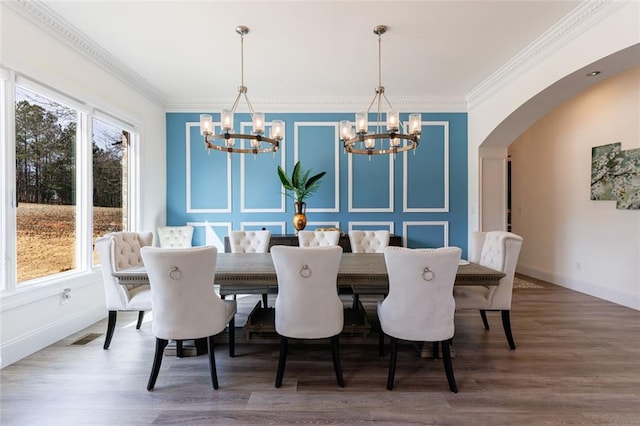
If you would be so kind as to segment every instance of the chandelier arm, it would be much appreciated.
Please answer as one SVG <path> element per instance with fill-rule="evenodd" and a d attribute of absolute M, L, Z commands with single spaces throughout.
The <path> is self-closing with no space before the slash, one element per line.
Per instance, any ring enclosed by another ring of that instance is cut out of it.
<path fill-rule="evenodd" d="M 253 107 L 246 93 L 245 91 L 244 96 L 244 98 L 246 102 L 250 113 L 253 119 L 254 111 Z"/>
<path fill-rule="evenodd" d="M 379 95 L 376 91 L 376 93 L 370 103 L 366 111 L 368 113 L 370 112 L 371 108 L 378 97 Z"/>
<path fill-rule="evenodd" d="M 242 93 L 243 92 L 239 90 L 231 109 L 232 113 L 235 114 L 236 110 L 240 100 Z"/>

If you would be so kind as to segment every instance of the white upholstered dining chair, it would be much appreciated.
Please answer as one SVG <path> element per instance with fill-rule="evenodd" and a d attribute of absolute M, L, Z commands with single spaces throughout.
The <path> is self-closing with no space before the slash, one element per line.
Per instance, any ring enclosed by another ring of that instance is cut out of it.
<path fill-rule="evenodd" d="M 450 346 L 454 333 L 455 302 L 453 296 L 453 289 L 462 249 L 455 247 L 448 247 L 436 249 L 411 249 L 399 247 L 389 247 L 384 250 L 385 261 L 389 277 L 389 292 L 387 297 L 378 304 L 378 313 L 381 329 L 379 345 L 383 346 L 385 334 L 391 337 L 387 390 L 393 390 L 397 355 L 397 339 L 412 341 L 426 341 L 441 345 L 442 349 L 444 367 L 450 390 L 455 393 L 457 390 L 450 353 Z"/>
<path fill-rule="evenodd" d="M 149 285 L 144 284 L 138 285 L 120 285 L 111 273 L 126 269 L 143 265 L 140 248 L 153 245 L 153 232 L 113 232 L 97 238 L 95 243 L 99 256 L 105 293 L 106 306 L 108 313 L 107 331 L 103 348 L 108 350 L 114 333 L 118 311 L 139 311 L 136 329 L 140 329 L 144 316 L 145 311 L 151 310 L 151 297 Z"/>
<path fill-rule="evenodd" d="M 340 235 L 341 235 L 340 231 L 321 231 L 317 230 L 313 231 L 307 230 L 302 230 L 298 232 L 298 239 L 299 247 L 311 247 L 334 246 L 339 245 Z"/>
<path fill-rule="evenodd" d="M 235 301 L 223 301 L 214 291 L 214 279 L 216 269 L 217 251 L 216 247 L 198 247 L 178 249 L 169 248 L 143 247 L 141 252 L 150 282 L 154 317 L 152 329 L 156 339 L 156 349 L 152 368 L 147 387 L 147 391 L 154 388 L 160 369 L 165 348 L 170 340 L 180 341 L 194 339 L 207 338 L 210 373 L 213 388 L 218 389 L 214 350 L 214 336 L 223 331 L 228 325 L 229 335 L 229 355 L 234 357 L 234 316 L 237 310 Z"/>
<path fill-rule="evenodd" d="M 244 231 L 237 230 L 229 232 L 229 241 L 231 253 L 267 253 L 269 249 L 270 235 L 270 231 L 266 230 L 254 231 Z"/>
<path fill-rule="evenodd" d="M 489 330 L 489 324 L 486 315 L 486 311 L 501 311 L 503 328 L 509 345 L 512 350 L 516 349 L 511 329 L 510 315 L 513 287 L 513 283 L 517 262 L 523 241 L 522 237 L 513 233 L 501 231 L 493 231 L 489 232 L 475 232 L 471 234 L 470 255 L 470 260 L 483 266 L 503 272 L 505 276 L 501 279 L 498 286 L 455 286 L 454 293 L 457 309 L 472 309 L 479 310 L 485 329 Z"/>
<path fill-rule="evenodd" d="M 161 248 L 183 248 L 192 247 L 192 241 L 194 230 L 193 226 L 187 225 L 183 226 L 162 226 L 157 228 L 158 235 Z"/>
<path fill-rule="evenodd" d="M 351 230 L 349 233 L 349 239 L 352 252 L 357 254 L 376 253 L 383 253 L 385 248 L 389 245 L 390 233 L 388 230 Z M 355 311 L 359 309 L 359 305 L 360 295 L 385 295 L 378 287 L 370 287 L 358 286 L 352 287 L 353 297 L 353 302 L 352 309 Z"/>
<path fill-rule="evenodd" d="M 353 253 L 383 253 L 384 249 L 389 245 L 390 236 L 390 232 L 386 230 L 351 230 L 349 233 L 350 246 Z"/>
<path fill-rule="evenodd" d="M 231 253 L 268 253 L 269 247 L 271 232 L 267 230 L 249 231 L 234 230 L 229 233 L 228 238 Z M 228 286 L 225 288 L 221 288 L 220 293 L 223 298 L 232 293 L 235 298 L 241 289 L 241 294 L 262 294 L 262 304 L 264 308 L 268 308 L 268 287 L 258 286 L 251 287 L 247 286 L 242 286 L 242 288 L 233 288 Z"/>
<path fill-rule="evenodd" d="M 279 388 L 282 384 L 288 349 L 288 339 L 319 339 L 330 338 L 333 364 L 339 386 L 344 387 L 344 381 L 339 356 L 339 335 L 342 331 L 344 323 L 343 306 L 337 292 L 337 277 L 343 249 L 339 246 L 305 248 L 285 246 L 272 246 L 271 252 L 278 280 L 278 293 L 275 304 L 275 328 L 280 337 L 280 352 L 275 387 Z"/>

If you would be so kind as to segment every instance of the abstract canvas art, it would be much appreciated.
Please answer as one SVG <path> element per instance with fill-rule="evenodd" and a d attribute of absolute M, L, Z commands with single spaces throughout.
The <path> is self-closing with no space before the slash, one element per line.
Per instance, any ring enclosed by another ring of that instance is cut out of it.
<path fill-rule="evenodd" d="M 634 210 L 640 210 L 640 149 L 622 150 L 620 142 L 592 148 L 591 187 L 591 200 L 615 200 L 617 209 Z"/>

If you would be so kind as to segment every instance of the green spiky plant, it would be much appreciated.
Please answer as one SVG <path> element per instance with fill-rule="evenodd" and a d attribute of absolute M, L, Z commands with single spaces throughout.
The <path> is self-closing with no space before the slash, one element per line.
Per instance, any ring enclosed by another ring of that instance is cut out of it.
<path fill-rule="evenodd" d="M 277 168 L 278 175 L 285 190 L 286 195 L 301 203 L 305 201 L 305 199 L 317 191 L 321 179 L 327 172 L 322 172 L 312 176 L 310 176 L 311 170 L 302 170 L 299 160 L 294 167 L 291 177 L 288 177 L 283 169 L 279 165 Z M 288 192 L 286 191 L 293 191 L 293 195 Z"/>

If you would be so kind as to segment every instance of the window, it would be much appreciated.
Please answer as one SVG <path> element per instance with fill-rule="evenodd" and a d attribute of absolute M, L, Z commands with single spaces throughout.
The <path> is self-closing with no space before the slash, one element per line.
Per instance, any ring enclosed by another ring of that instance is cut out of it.
<path fill-rule="evenodd" d="M 95 245 L 95 239 L 107 233 L 128 229 L 127 222 L 128 152 L 131 135 L 128 131 L 99 119 L 94 118 L 92 127 L 93 131 L 93 245 L 93 264 L 98 264 L 99 260 Z"/>
<path fill-rule="evenodd" d="M 0 175 L 0 192 L 2 199 L 0 222 L 3 237 L 0 247 L 4 261 L 0 266 L 1 292 L 33 284 L 39 285 L 54 282 L 67 275 L 90 272 L 99 261 L 97 254 L 92 248 L 95 238 L 108 232 L 129 229 L 133 220 L 131 200 L 134 192 L 135 172 L 130 161 L 137 145 L 138 137 L 135 127 L 111 114 L 93 109 L 87 104 L 0 67 L 0 138 L 2 142 L 0 157 L 3 166 Z"/>
<path fill-rule="evenodd" d="M 50 98 L 18 86 L 16 90 L 15 123 L 16 189 L 17 279 L 19 283 L 48 275 L 75 269 L 76 265 L 76 166 L 76 148 L 78 136 L 78 112 Z"/>

